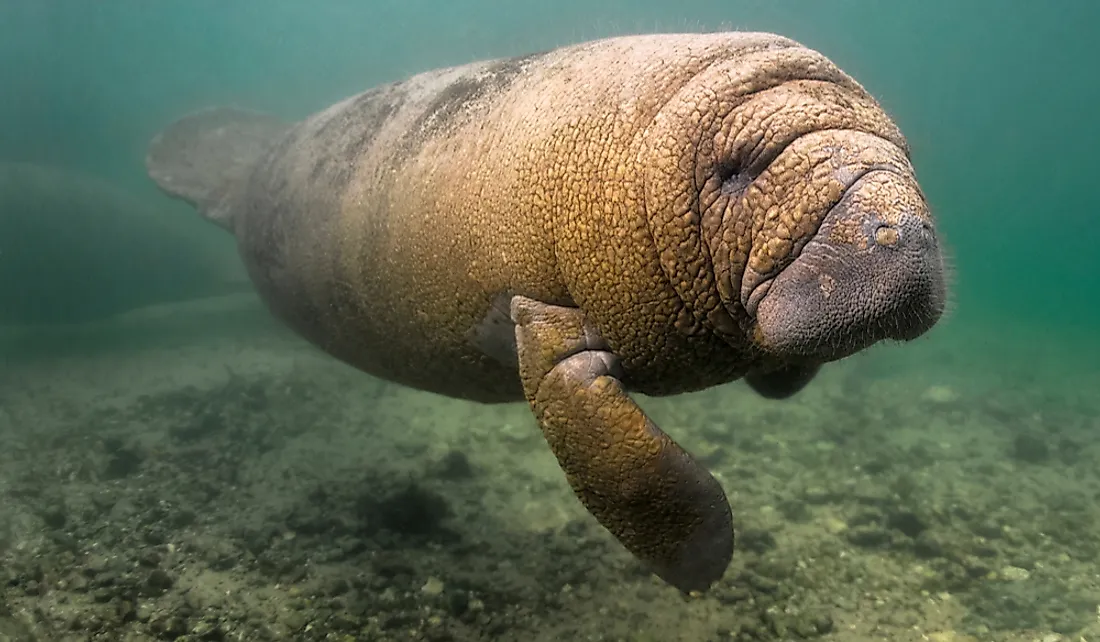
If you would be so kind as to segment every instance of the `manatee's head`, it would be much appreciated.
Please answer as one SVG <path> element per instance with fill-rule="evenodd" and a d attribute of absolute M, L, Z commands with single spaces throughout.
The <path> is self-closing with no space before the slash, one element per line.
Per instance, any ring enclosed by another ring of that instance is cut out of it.
<path fill-rule="evenodd" d="M 790 244 L 764 241 L 764 247 L 783 245 L 770 270 L 757 271 L 750 262 L 740 281 L 740 304 L 754 321 L 754 342 L 768 354 L 788 359 L 826 361 L 849 355 L 883 339 L 910 340 L 929 330 L 943 314 L 946 296 L 944 259 L 928 208 L 912 174 L 888 167 L 870 169 L 852 181 L 825 215 L 817 229 L 792 238 Z"/>
<path fill-rule="evenodd" d="M 664 269 L 698 324 L 706 324 L 770 362 L 821 363 L 842 358 L 882 340 L 910 340 L 929 330 L 943 314 L 946 296 L 944 259 L 928 204 L 916 179 L 905 139 L 881 106 L 858 84 L 820 54 L 781 38 L 711 63 L 682 86 L 655 121 L 645 201 Z"/>

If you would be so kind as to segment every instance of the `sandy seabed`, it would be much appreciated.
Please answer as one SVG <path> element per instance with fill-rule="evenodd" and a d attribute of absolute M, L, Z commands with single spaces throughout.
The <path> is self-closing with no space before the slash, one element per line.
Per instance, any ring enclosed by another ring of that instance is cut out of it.
<path fill-rule="evenodd" d="M 966 330 L 950 325 L 907 347 L 877 349 L 834 365 L 794 400 L 763 401 L 740 383 L 677 398 L 639 400 L 663 428 L 705 461 L 726 489 L 737 519 L 738 549 L 724 580 L 704 596 L 684 597 L 646 573 L 576 502 L 525 405 L 480 406 L 391 386 L 337 363 L 277 326 L 250 296 L 142 311 L 89 327 L 7 331 L 0 338 L 0 641 L 141 640 L 709 641 L 734 640 L 1060 641 L 1100 640 L 1100 406 L 1097 340 L 1020 328 Z"/>

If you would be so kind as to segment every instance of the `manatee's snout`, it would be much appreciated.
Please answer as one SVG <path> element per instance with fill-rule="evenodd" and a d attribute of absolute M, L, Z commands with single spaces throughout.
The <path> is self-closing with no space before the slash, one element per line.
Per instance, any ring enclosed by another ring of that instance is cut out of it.
<path fill-rule="evenodd" d="M 881 168 L 859 178 L 824 218 L 818 231 L 808 240 L 791 263 L 769 280 L 749 270 L 742 281 L 742 304 L 756 318 L 756 342 L 767 352 L 783 358 L 827 361 L 846 357 L 883 339 L 912 340 L 930 329 L 943 314 L 946 296 L 944 260 L 925 200 L 912 176 Z"/>

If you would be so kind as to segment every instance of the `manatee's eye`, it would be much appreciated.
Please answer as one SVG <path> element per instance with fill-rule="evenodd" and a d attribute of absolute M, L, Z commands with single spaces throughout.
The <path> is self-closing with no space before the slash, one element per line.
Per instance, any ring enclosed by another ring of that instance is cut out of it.
<path fill-rule="evenodd" d="M 875 240 L 877 244 L 881 246 L 892 247 L 896 246 L 900 238 L 900 234 L 897 229 L 888 225 L 879 225 L 875 231 Z"/>
<path fill-rule="evenodd" d="M 740 162 L 736 159 L 731 158 L 721 161 L 716 168 L 716 174 L 721 183 L 721 189 L 724 194 L 731 195 L 736 195 L 741 193 L 752 181 L 754 177 L 745 171 Z"/>
<path fill-rule="evenodd" d="M 740 173 L 739 163 L 734 158 L 727 158 L 720 161 L 716 168 L 716 174 L 723 183 L 733 178 Z"/>

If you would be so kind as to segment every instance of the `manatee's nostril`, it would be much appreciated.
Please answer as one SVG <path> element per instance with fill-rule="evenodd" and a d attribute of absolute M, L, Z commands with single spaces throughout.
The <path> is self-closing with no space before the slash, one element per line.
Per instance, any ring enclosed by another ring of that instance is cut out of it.
<path fill-rule="evenodd" d="M 896 246 L 900 238 L 900 234 L 896 228 L 886 225 L 879 225 L 875 231 L 875 240 L 878 245 L 882 246 L 891 247 Z"/>
<path fill-rule="evenodd" d="M 934 228 L 931 223 L 922 220 L 919 231 L 919 237 L 923 245 L 930 247 L 936 246 L 937 236 Z"/>

